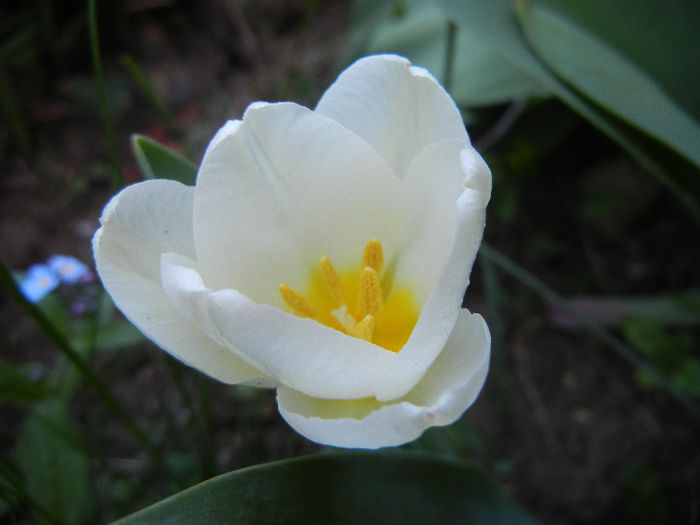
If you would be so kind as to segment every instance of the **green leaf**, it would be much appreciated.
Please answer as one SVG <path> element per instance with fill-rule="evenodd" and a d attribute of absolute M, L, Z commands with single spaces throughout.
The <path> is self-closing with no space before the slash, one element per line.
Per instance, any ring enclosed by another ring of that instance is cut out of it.
<path fill-rule="evenodd" d="M 101 326 L 97 335 L 96 347 L 102 349 L 113 349 L 127 347 L 135 344 L 144 340 L 143 334 L 129 322 L 124 320 L 120 320 Z"/>
<path fill-rule="evenodd" d="M 458 2 L 451 0 L 438 0 L 437 4 L 441 7 L 442 11 L 459 25 L 461 31 L 465 31 L 479 41 L 482 46 L 486 47 L 508 62 L 511 66 L 531 77 L 542 90 L 560 92 L 562 88 L 561 84 L 555 78 L 532 52 L 523 37 L 514 14 L 512 0 L 490 0 L 486 2 L 479 0 L 462 0 Z"/>
<path fill-rule="evenodd" d="M 190 161 L 171 149 L 143 135 L 134 134 L 131 139 L 133 152 L 140 167 L 146 179 L 162 178 L 175 180 L 187 185 L 194 185 L 198 168 Z"/>
<path fill-rule="evenodd" d="M 624 0 L 535 0 L 539 4 L 543 4 L 565 17 L 623 56 L 656 82 L 672 99 L 696 120 L 700 122 L 700 70 L 697 66 L 700 61 L 700 34 L 696 23 L 700 18 L 700 3 L 695 0 L 636 0 L 632 2 Z"/>
<path fill-rule="evenodd" d="M 349 452 L 317 455 L 254 466 L 213 478 L 116 522 L 120 525 L 253 523 L 258 524 L 304 523 L 323 524 L 423 524 L 427 523 L 484 525 L 507 524 L 535 524 L 522 510 L 505 498 L 479 469 L 467 463 L 453 461 L 440 456 L 407 451 L 385 452 Z"/>
<path fill-rule="evenodd" d="M 158 112 L 162 119 L 166 122 L 168 127 L 172 130 L 176 129 L 175 121 L 172 115 L 169 111 L 150 80 L 148 76 L 138 63 L 132 56 L 126 54 L 121 56 L 121 62 L 132 78 L 140 88 Z"/>
<path fill-rule="evenodd" d="M 520 1 L 517 9 L 526 37 L 537 53 L 554 71 L 577 89 L 612 113 L 674 149 L 700 167 L 700 125 L 673 100 L 652 77 L 621 53 L 586 28 L 578 25 L 556 11 L 536 2 Z M 671 62 L 676 57 L 668 57 Z M 604 16 L 613 16 L 607 12 Z"/>
<path fill-rule="evenodd" d="M 483 45 L 498 53 L 512 65 L 533 78 L 544 90 L 552 93 L 614 140 L 671 191 L 686 207 L 696 221 L 700 224 L 700 180 L 698 168 L 681 156 L 602 108 L 573 89 L 551 72 L 532 50 L 519 25 L 514 5 L 524 6 L 525 0 L 514 3 L 509 0 L 492 0 L 485 2 L 478 0 L 437 0 L 442 9 L 464 30 L 471 32 Z"/>
<path fill-rule="evenodd" d="M 546 94 L 530 77 L 514 67 L 497 53 L 486 47 L 469 31 L 462 30 L 457 32 L 454 52 L 453 77 L 450 90 L 452 97 L 460 106 L 469 107 L 501 103 L 517 98 Z M 449 18 L 436 4 L 414 1 L 406 2 L 405 13 L 402 17 L 386 16 L 374 29 L 366 49 L 368 53 L 395 53 L 408 57 L 412 63 L 427 68 L 432 74 L 444 79 L 447 49 L 446 37 Z"/>
<path fill-rule="evenodd" d="M 12 365 L 0 362 L 0 402 L 11 401 L 19 402 L 28 401 L 33 401 L 45 398 L 50 395 L 55 393 L 55 388 L 49 385 L 46 377 L 37 377 L 42 371 L 39 365 L 25 364 L 27 365 Z"/>
<path fill-rule="evenodd" d="M 89 472 L 89 459 L 74 437 L 74 433 L 64 405 L 56 401 L 47 401 L 37 405 L 36 411 L 30 415 L 21 428 L 18 436 L 17 461 L 26 481 L 27 492 L 48 514 L 67 524 L 80 523 L 85 516 L 90 495 Z M 43 518 L 37 515 L 40 523 Z"/>
<path fill-rule="evenodd" d="M 143 334 L 128 321 L 124 320 L 118 320 L 100 326 L 94 341 L 95 347 L 102 350 L 107 349 L 112 350 L 131 346 L 144 340 Z M 80 338 L 75 341 L 80 347 L 87 347 L 89 343 L 93 342 L 91 334 Z"/>

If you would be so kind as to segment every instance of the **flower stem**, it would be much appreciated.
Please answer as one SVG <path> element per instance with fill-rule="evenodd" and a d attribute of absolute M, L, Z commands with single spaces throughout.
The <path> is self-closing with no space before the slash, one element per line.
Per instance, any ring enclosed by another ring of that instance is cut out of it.
<path fill-rule="evenodd" d="M 443 71 L 444 71 L 443 85 L 446 91 L 450 92 L 452 85 L 454 66 L 454 60 L 456 40 L 458 27 L 454 21 L 450 20 L 447 22 L 446 41 L 446 46 L 445 59 Z"/>

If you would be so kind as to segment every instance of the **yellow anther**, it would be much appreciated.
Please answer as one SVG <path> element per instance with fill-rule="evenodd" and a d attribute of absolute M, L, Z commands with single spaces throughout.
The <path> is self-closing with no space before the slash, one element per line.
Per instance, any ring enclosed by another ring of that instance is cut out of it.
<path fill-rule="evenodd" d="M 368 241 L 364 249 L 362 261 L 363 267 L 372 267 L 377 273 L 381 272 L 383 265 L 383 250 L 381 242 L 377 239 Z"/>
<path fill-rule="evenodd" d="M 285 283 L 279 284 L 279 292 L 285 304 L 285 309 L 300 317 L 309 318 L 330 329 L 336 330 L 348 336 L 361 339 L 392 352 L 399 352 L 410 338 L 420 314 L 420 309 L 411 289 L 401 284 L 393 283 L 391 287 L 380 279 L 384 264 L 383 246 L 379 240 L 370 240 L 364 247 L 361 264 L 348 264 L 338 273 L 327 256 L 321 256 L 318 265 L 312 267 L 306 288 L 301 293 Z"/>
<path fill-rule="evenodd" d="M 320 257 L 320 266 L 323 278 L 327 288 L 336 304 L 339 307 L 346 304 L 345 298 L 342 285 L 340 279 L 337 274 L 328 257 L 324 255 Z"/>
<path fill-rule="evenodd" d="M 308 299 L 285 283 L 281 283 L 279 286 L 279 291 L 285 303 L 290 307 L 294 314 L 300 317 L 306 317 L 313 318 L 317 316 L 317 311 Z"/>
<path fill-rule="evenodd" d="M 361 270 L 360 279 L 360 288 L 357 307 L 359 316 L 363 317 L 368 314 L 375 316 L 380 311 L 383 305 L 383 296 L 379 276 L 377 272 L 373 267 L 366 266 Z"/>
<path fill-rule="evenodd" d="M 361 321 L 359 321 L 356 325 L 353 333 L 354 337 L 360 338 L 370 342 L 372 342 L 375 325 L 375 316 L 367 314 Z"/>

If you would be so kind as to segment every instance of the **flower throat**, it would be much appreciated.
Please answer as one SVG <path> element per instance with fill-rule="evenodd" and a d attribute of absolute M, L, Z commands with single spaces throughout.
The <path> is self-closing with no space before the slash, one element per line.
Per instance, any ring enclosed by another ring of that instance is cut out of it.
<path fill-rule="evenodd" d="M 386 286 L 382 286 L 383 250 L 380 240 L 366 242 L 360 267 L 341 273 L 337 272 L 326 255 L 321 256 L 318 267 L 312 269 L 306 293 L 300 293 L 285 283 L 279 285 L 280 295 L 293 314 L 302 317 L 309 318 L 351 336 L 366 340 L 391 351 L 398 352 L 407 341 L 420 315 L 411 289 L 392 286 L 390 292 L 386 293 Z"/>

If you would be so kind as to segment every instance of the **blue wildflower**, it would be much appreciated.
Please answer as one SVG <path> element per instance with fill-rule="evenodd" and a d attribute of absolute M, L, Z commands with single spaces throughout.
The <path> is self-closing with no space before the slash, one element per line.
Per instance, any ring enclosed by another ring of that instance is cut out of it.
<path fill-rule="evenodd" d="M 64 255 L 53 255 L 48 259 L 47 264 L 63 283 L 74 284 L 80 281 L 88 280 L 93 274 L 86 265 L 73 257 Z"/>
<path fill-rule="evenodd" d="M 31 302 L 36 303 L 57 287 L 60 281 L 58 276 L 49 266 L 42 264 L 35 264 L 29 268 L 25 276 L 19 283 L 19 287 L 23 295 Z"/>

